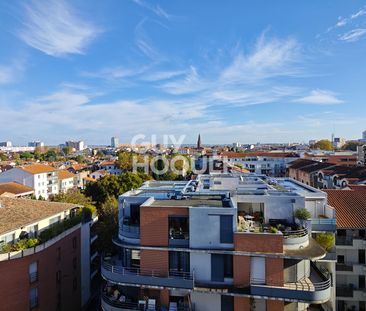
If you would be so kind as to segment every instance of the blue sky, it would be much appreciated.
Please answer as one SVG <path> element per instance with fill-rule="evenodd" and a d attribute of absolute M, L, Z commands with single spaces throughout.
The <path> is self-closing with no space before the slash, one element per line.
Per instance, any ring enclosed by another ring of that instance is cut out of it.
<path fill-rule="evenodd" d="M 178 0 L 52 1 L 1 1 L 0 7 L 0 140 L 12 140 L 15 145 L 38 139 L 50 144 L 58 144 L 67 139 L 82 139 L 91 144 L 107 144 L 111 136 L 119 136 L 121 142 L 128 143 L 134 135 L 143 134 L 149 137 L 154 133 L 161 141 L 164 134 L 186 135 L 185 143 L 195 142 L 197 135 L 201 133 L 203 143 L 230 143 L 236 141 L 244 143 L 306 141 L 310 139 L 329 138 L 333 130 L 336 135 L 350 139 L 359 138 L 366 128 L 365 87 L 366 65 L 366 1 L 246 1 Z"/>

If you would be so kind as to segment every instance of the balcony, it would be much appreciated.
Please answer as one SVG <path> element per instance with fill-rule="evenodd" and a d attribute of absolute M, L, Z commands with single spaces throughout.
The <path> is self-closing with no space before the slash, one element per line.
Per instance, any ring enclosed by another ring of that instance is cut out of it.
<path fill-rule="evenodd" d="M 311 225 L 312 231 L 317 232 L 321 232 L 326 231 L 335 232 L 336 230 L 336 219 L 334 218 L 314 218 L 312 219 L 311 220 Z"/>
<path fill-rule="evenodd" d="M 336 245 L 343 246 L 352 246 L 353 244 L 353 238 L 348 236 L 337 236 L 336 239 Z"/>
<path fill-rule="evenodd" d="M 299 230 L 286 230 L 282 231 L 282 233 L 284 237 L 284 249 L 287 250 L 294 250 L 306 247 L 309 245 L 309 237 L 308 230 L 306 229 L 301 229 Z"/>
<path fill-rule="evenodd" d="M 194 285 L 194 281 L 193 274 L 184 272 L 172 271 L 165 273 L 160 271 L 150 270 L 146 270 L 138 268 L 127 268 L 120 265 L 113 265 L 110 263 L 103 260 L 101 267 L 101 274 L 103 277 L 105 279 L 116 284 L 137 284 L 149 286 L 155 286 L 173 288 L 193 289 Z"/>
<path fill-rule="evenodd" d="M 329 300 L 331 296 L 331 278 L 323 275 L 321 271 L 312 263 L 311 267 L 311 271 L 310 278 L 305 278 L 295 283 L 285 283 L 283 287 L 271 286 L 267 285 L 251 284 L 250 289 L 251 295 L 256 295 L 260 296 L 273 297 L 287 299 L 293 299 L 301 302 L 305 302 L 315 304 L 320 304 L 325 302 Z"/>
<path fill-rule="evenodd" d="M 128 243 L 137 244 L 141 243 L 140 242 L 140 228 L 138 224 L 134 225 L 123 223 L 124 224 L 120 225 L 119 232 L 119 239 Z"/>
<path fill-rule="evenodd" d="M 104 311 L 114 311 L 135 310 L 144 310 L 144 309 L 143 305 L 139 305 L 138 303 L 130 302 L 120 302 L 120 301 L 107 296 L 106 293 L 102 292 L 101 297 L 101 306 Z"/>
<path fill-rule="evenodd" d="M 189 247 L 189 234 L 188 232 L 184 232 L 174 231 L 169 234 L 169 246 L 180 247 Z"/>

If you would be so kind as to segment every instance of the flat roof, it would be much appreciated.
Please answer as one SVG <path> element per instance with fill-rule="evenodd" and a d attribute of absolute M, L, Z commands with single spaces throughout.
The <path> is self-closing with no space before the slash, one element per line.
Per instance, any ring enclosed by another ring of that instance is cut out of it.
<path fill-rule="evenodd" d="M 193 197 L 185 199 L 169 200 L 154 200 L 150 205 L 150 206 L 173 207 L 224 207 L 222 199 L 217 197 L 201 196 L 199 197 Z"/>
<path fill-rule="evenodd" d="M 0 197 L 0 234 L 4 234 L 18 229 L 44 219 L 49 218 L 64 211 L 78 207 L 81 205 L 74 204 L 55 202 L 44 201 L 20 198 Z"/>

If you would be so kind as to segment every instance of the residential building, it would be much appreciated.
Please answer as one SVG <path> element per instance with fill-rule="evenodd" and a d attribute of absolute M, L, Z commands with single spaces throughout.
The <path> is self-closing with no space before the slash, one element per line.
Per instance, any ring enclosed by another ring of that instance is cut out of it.
<path fill-rule="evenodd" d="M 288 165 L 293 161 L 294 161 L 300 157 L 297 153 L 281 152 L 225 152 L 221 153 L 221 158 L 227 159 L 227 162 L 233 165 L 237 164 L 253 173 L 260 174 L 265 174 L 271 176 L 278 177 L 285 176 Z"/>
<path fill-rule="evenodd" d="M 121 175 L 122 171 L 119 167 L 116 161 L 112 160 L 107 160 L 109 161 L 104 161 L 99 165 L 100 169 L 105 171 L 112 175 Z"/>
<path fill-rule="evenodd" d="M 109 175 L 109 173 L 105 170 L 101 170 L 103 169 L 95 171 L 91 173 L 90 172 L 90 176 L 94 181 L 99 179 L 105 176 Z M 84 176 L 84 180 L 88 180 L 85 178 Z"/>
<path fill-rule="evenodd" d="M 93 275 L 91 269 L 96 257 L 92 252 L 96 236 L 92 234 L 95 219 L 82 218 L 76 215 L 79 205 L 25 199 L 0 197 L 0 240 L 2 244 L 0 255 L 0 273 L 2 281 L 0 285 L 0 311 L 15 310 L 31 310 L 48 311 L 53 310 L 78 311 L 89 302 Z M 18 251 L 6 252 L 4 246 L 13 244 L 21 240 L 31 238 L 35 239 L 41 238 L 44 231 L 62 222 L 70 222 L 70 226 L 62 232 L 44 241 L 39 240 L 41 244 Z"/>
<path fill-rule="evenodd" d="M 335 208 L 337 217 L 336 221 L 337 225 L 336 248 L 337 257 L 336 276 L 337 300 L 337 310 L 343 310 L 366 311 L 366 287 L 365 283 L 366 271 L 366 262 L 365 258 L 366 242 L 366 186 L 351 186 L 350 188 L 339 190 L 325 190 L 328 196 L 328 203 Z"/>
<path fill-rule="evenodd" d="M 366 130 L 362 132 L 362 138 L 359 140 L 362 142 L 366 142 Z"/>
<path fill-rule="evenodd" d="M 33 188 L 14 182 L 9 182 L 5 183 L 0 183 L 0 198 L 1 196 L 20 197 L 29 197 L 34 194 L 34 192 Z"/>
<path fill-rule="evenodd" d="M 65 193 L 70 190 L 75 188 L 77 183 L 77 176 L 73 173 L 70 172 L 66 170 L 60 170 L 56 173 L 58 173 L 59 187 L 59 192 Z"/>
<path fill-rule="evenodd" d="M 318 184 L 318 188 L 325 189 L 331 189 L 344 188 L 349 185 L 356 184 L 361 184 L 366 183 L 366 167 L 356 167 L 358 166 L 351 167 L 336 165 L 325 168 L 318 171 L 318 178 L 317 176 Z"/>
<path fill-rule="evenodd" d="M 42 197 L 46 199 L 52 194 L 56 194 L 59 193 L 59 184 L 57 170 L 51 166 L 40 164 L 31 164 L 33 165 L 15 167 L 4 172 L 0 173 L 0 182 L 16 182 L 32 188 L 34 189 L 34 193 L 37 198 Z"/>
<path fill-rule="evenodd" d="M 102 258 L 101 273 L 105 281 L 102 291 L 102 307 L 104 311 L 131 310 L 155 310 L 160 307 L 169 310 L 217 311 L 222 310 L 307 310 L 311 308 L 335 311 L 335 251 L 328 253 L 316 241 L 317 235 L 324 232 L 335 234 L 335 210 L 328 206 L 325 193 L 290 179 L 270 178 L 263 175 L 233 173 L 221 174 L 199 175 L 195 181 L 147 181 L 140 189 L 129 191 L 119 197 L 119 234 L 113 241 L 120 250 L 114 255 L 109 254 Z M 311 213 L 312 219 L 302 226 L 294 217 L 295 211 L 303 207 Z"/>
<path fill-rule="evenodd" d="M 357 164 L 361 166 L 366 166 L 366 143 L 365 145 L 359 146 L 357 146 Z"/>
<path fill-rule="evenodd" d="M 319 170 L 333 166 L 330 164 L 316 161 L 308 159 L 302 159 L 304 158 L 293 161 L 288 168 L 288 176 L 307 185 L 318 188 L 318 174 Z"/>
<path fill-rule="evenodd" d="M 333 147 L 333 148 L 337 149 L 341 148 L 345 145 L 346 141 L 346 139 L 338 137 L 333 137 L 332 143 Z"/>
<path fill-rule="evenodd" d="M 44 147 L 44 142 L 40 141 L 31 141 L 33 142 L 28 142 L 28 147 Z"/>
<path fill-rule="evenodd" d="M 81 151 L 85 149 L 86 147 L 84 141 L 66 141 L 65 144 L 67 147 L 71 147 L 72 148 L 76 151 Z"/>
<path fill-rule="evenodd" d="M 0 147 L 12 147 L 12 142 L 10 141 L 6 141 L 4 142 L 0 142 Z"/>
<path fill-rule="evenodd" d="M 111 147 L 114 148 L 118 148 L 119 146 L 119 141 L 118 137 L 112 137 L 111 140 Z"/>

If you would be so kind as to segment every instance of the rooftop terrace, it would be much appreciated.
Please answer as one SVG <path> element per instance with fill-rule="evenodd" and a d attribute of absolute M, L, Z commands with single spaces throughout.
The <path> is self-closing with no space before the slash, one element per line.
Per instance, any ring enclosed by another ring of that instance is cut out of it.
<path fill-rule="evenodd" d="M 183 199 L 175 200 L 155 200 L 149 205 L 152 206 L 158 206 L 165 207 L 163 206 L 172 207 L 228 207 L 225 204 L 224 200 L 219 197 L 215 196 L 201 196 L 197 197 L 192 197 Z"/>

